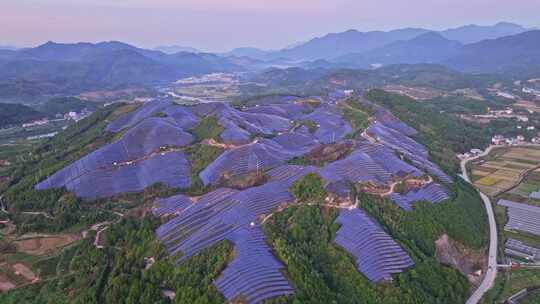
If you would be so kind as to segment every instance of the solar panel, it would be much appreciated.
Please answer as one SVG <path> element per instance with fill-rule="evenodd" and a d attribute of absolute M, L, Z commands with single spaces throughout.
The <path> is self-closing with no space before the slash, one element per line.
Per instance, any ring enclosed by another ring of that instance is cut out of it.
<path fill-rule="evenodd" d="M 339 216 L 336 221 L 342 225 L 336 234 L 336 238 L 335 242 L 355 257 L 358 269 L 362 273 L 372 282 L 377 282 L 385 280 L 391 280 L 392 276 L 414 265 L 414 263 L 408 255 L 378 224 L 361 210 L 357 209 L 350 210 L 342 209 Z"/>

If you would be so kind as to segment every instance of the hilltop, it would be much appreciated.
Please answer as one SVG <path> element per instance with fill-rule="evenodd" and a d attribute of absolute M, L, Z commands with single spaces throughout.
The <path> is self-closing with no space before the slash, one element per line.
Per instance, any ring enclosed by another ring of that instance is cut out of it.
<path fill-rule="evenodd" d="M 26 265 L 39 277 L 37 284 L 8 293 L 0 298 L 8 303 L 16 299 L 53 299 L 71 301 L 86 298 L 114 302 L 121 298 L 143 298 L 147 301 L 161 301 L 163 292 L 174 293 L 177 301 L 186 302 L 243 299 L 253 304 L 265 300 L 286 302 L 319 300 L 332 301 L 360 298 L 372 303 L 413 301 L 432 302 L 439 298 L 451 303 L 463 301 L 475 279 L 468 273 L 440 265 L 435 241 L 446 234 L 452 241 L 479 252 L 485 245 L 485 217 L 478 195 L 469 186 L 454 178 L 451 161 L 440 147 L 447 146 L 451 136 L 438 138 L 418 132 L 386 109 L 415 102 L 373 90 L 366 97 L 352 96 L 347 98 L 274 96 L 252 98 L 236 104 L 215 103 L 181 106 L 164 99 L 129 105 L 117 104 L 103 108 L 35 149 L 33 158 L 17 167 L 4 194 L 8 222 L 19 233 L 40 232 L 62 236 L 69 232 L 75 242 L 64 250 L 52 248 L 53 258 L 37 256 L 32 266 L 12 255 L 10 263 Z M 399 111 L 402 119 L 423 124 L 413 127 L 423 129 L 432 122 L 419 120 Z M 125 288 L 136 279 L 138 289 Z M 72 282 L 66 282 L 62 272 L 72 276 Z M 450 117 L 439 122 L 455 123 Z M 444 164 L 445 173 L 434 161 Z M 370 231 L 356 238 L 360 231 Z M 15 244 L 15 251 L 25 249 Z"/>

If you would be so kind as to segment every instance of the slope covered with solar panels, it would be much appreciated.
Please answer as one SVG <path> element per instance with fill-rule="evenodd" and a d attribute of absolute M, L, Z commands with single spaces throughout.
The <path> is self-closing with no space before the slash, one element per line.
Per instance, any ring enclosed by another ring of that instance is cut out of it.
<path fill-rule="evenodd" d="M 276 296 L 289 295 L 294 292 L 293 284 L 286 279 L 282 263 L 273 256 L 260 228 L 264 220 L 273 213 L 295 203 L 290 189 L 294 182 L 309 173 L 316 173 L 322 177 L 326 190 L 339 196 L 350 196 L 350 184 L 373 184 L 387 187 L 406 178 L 422 179 L 427 174 L 434 176 L 442 182 L 452 182 L 437 166 L 429 161 L 427 150 L 411 138 L 416 132 L 382 108 L 376 107 L 375 118 L 363 138 L 350 139 L 346 137 L 353 131 L 350 123 L 343 118 L 342 108 L 333 101 L 308 102 L 296 97 L 270 97 L 239 108 L 223 103 L 208 103 L 191 106 L 181 106 L 162 100 L 147 103 L 130 113 L 124 115 L 109 124 L 106 131 L 119 134 L 117 140 L 91 153 L 56 173 L 37 185 L 36 189 L 44 189 L 65 187 L 80 197 L 91 199 L 112 196 L 127 192 L 137 192 L 157 183 L 181 190 L 190 187 L 192 183 L 191 167 L 184 149 L 195 143 L 192 131 L 204 117 L 214 116 L 224 130 L 214 139 L 226 149 L 199 173 L 200 181 L 210 190 L 200 197 L 190 197 L 184 194 L 157 199 L 151 213 L 168 220 L 157 229 L 156 234 L 171 255 L 181 263 L 204 250 L 224 241 L 232 242 L 235 249 L 234 257 L 214 283 L 227 300 L 243 298 L 249 303 L 257 303 Z M 342 225 L 336 236 L 336 243 L 356 257 L 358 270 L 374 283 L 386 279 L 414 265 L 405 251 L 370 218 L 359 209 L 342 210 L 337 222 Z M 411 210 L 415 202 L 420 200 L 437 203 L 449 197 L 443 185 L 432 183 L 403 194 L 392 194 L 388 197 L 405 210 Z M 314 151 L 322 151 L 336 143 L 347 147 L 348 151 L 334 160 L 325 162 L 318 167 L 288 164 L 293 159 L 308 155 Z M 229 189 L 224 180 L 249 175 L 253 173 L 265 175 L 264 181 L 255 187 Z M 305 125 L 309 120 L 311 127 Z"/>
<path fill-rule="evenodd" d="M 414 203 L 420 201 L 428 201 L 434 203 L 439 203 L 450 198 L 445 188 L 439 184 L 431 183 L 421 188 L 414 189 L 404 194 L 394 193 L 391 194 L 390 197 L 396 204 L 405 210 L 409 211 L 412 210 Z"/>
<path fill-rule="evenodd" d="M 168 118 L 149 117 L 129 130 L 118 140 L 91 153 L 54 174 L 42 182 L 36 185 L 37 190 L 65 187 L 80 197 L 90 199 L 106 197 L 128 192 L 138 192 L 156 183 L 160 183 L 173 188 L 188 188 L 191 184 L 190 172 L 191 168 L 184 152 L 175 150 L 161 151 L 166 147 L 182 148 L 192 143 L 193 137 L 177 125 L 175 121 Z"/>
<path fill-rule="evenodd" d="M 405 269 L 414 265 L 414 263 L 407 253 L 372 219 L 360 209 L 349 210 L 343 209 L 336 221 L 342 225 L 337 232 L 335 242 L 353 255 L 356 259 L 356 263 L 359 271 L 365 275 L 370 281 L 377 282 L 384 280 L 390 280 L 392 275 L 402 272 Z"/>

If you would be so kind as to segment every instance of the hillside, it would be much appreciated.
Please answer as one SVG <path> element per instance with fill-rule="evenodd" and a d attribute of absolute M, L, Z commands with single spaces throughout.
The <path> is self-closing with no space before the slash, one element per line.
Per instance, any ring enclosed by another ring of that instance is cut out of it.
<path fill-rule="evenodd" d="M 500 22 L 491 26 L 468 25 L 442 31 L 439 33 L 447 39 L 458 41 L 464 44 L 476 43 L 484 40 L 500 38 L 506 36 L 510 36 L 522 33 L 528 31 L 529 29 L 516 24 L 505 22 Z"/>
<path fill-rule="evenodd" d="M 355 30 L 350 30 L 345 32 L 329 34 L 319 38 L 315 38 L 301 45 L 271 54 L 275 58 L 284 57 L 284 58 L 308 60 L 323 59 L 329 59 L 338 57 L 350 53 L 360 53 L 373 50 L 399 40 L 408 40 L 428 31 L 421 29 L 401 29 L 399 30 L 384 32 L 380 31 L 366 32 L 362 32 Z"/>
<path fill-rule="evenodd" d="M 63 44 L 49 42 L 36 48 L 24 49 L 10 53 L 0 58 L 0 81 L 8 87 L 1 93 L 7 97 L 15 97 L 8 92 L 16 89 L 11 87 L 16 82 L 32 82 L 40 86 L 44 94 L 50 94 L 60 92 L 68 95 L 86 90 L 102 89 L 133 85 L 151 85 L 170 82 L 185 77 L 215 72 L 222 72 L 241 71 L 243 68 L 219 56 L 211 54 L 182 52 L 173 54 L 166 54 L 162 52 L 142 49 L 118 42 Z"/>
<path fill-rule="evenodd" d="M 8 104 L 0 103 L 0 128 L 9 127 L 7 126 L 19 124 L 32 120 L 46 117 L 45 115 L 27 106 L 18 104 Z"/>
<path fill-rule="evenodd" d="M 515 75 L 520 74 L 533 75 L 537 75 L 540 68 L 540 31 L 536 30 L 515 35 L 491 40 L 487 40 L 464 46 L 459 54 L 445 61 L 447 65 L 467 72 L 478 73 L 507 73 Z"/>
<path fill-rule="evenodd" d="M 349 299 L 364 299 L 369 303 L 455 303 L 464 301 L 470 286 L 465 274 L 437 262 L 435 241 L 444 234 L 467 247 L 479 250 L 486 244 L 483 208 L 475 191 L 453 178 L 453 160 L 440 147 L 469 148 L 455 145 L 457 137 L 418 133 L 380 105 L 391 106 L 388 96 L 375 92 L 367 98 L 355 97 L 338 101 L 319 97 L 272 96 L 252 99 L 236 107 L 220 103 L 180 106 L 164 100 L 149 102 L 143 105 L 115 105 L 106 107 L 32 150 L 32 158 L 15 165 L 2 199 L 9 213 L 4 216 L 16 230 L 4 240 L 9 259 L 3 271 L 9 274 L 13 265 L 20 264 L 39 276 L 38 283 L 0 295 L 0 301 L 11 304 L 22 299 L 34 304 L 44 299 L 60 302 L 93 301 L 116 304 L 119 299 L 142 299 L 146 302 L 161 302 L 163 290 L 171 291 L 180 303 L 204 301 L 219 303 L 241 297 L 252 303 L 268 300 L 272 303 L 325 302 L 354 303 Z M 30 258 L 20 259 L 21 250 L 25 252 L 17 235 L 32 232 L 45 233 L 64 240 L 69 236 L 68 246 L 50 247 L 47 256 L 33 251 Z M 440 128 L 425 120 L 420 130 Z M 23 284 L 25 279 L 20 277 L 14 284 Z M 446 173 L 431 159 L 441 163 Z M 268 293 L 256 292 L 263 287 Z"/>
<path fill-rule="evenodd" d="M 394 42 L 385 46 L 365 53 L 355 54 L 350 54 L 334 59 L 334 61 L 348 63 L 352 63 L 358 66 L 365 67 L 375 64 L 385 64 L 383 65 L 395 64 L 439 63 L 457 54 L 463 45 L 459 42 L 446 39 L 442 35 L 435 32 L 430 32 L 416 37 L 410 40 L 400 41 Z"/>

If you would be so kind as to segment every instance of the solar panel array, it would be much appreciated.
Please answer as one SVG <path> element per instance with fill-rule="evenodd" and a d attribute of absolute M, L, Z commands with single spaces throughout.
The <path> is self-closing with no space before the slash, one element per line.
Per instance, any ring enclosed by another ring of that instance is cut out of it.
<path fill-rule="evenodd" d="M 184 255 L 182 259 L 186 258 L 227 238 L 230 233 L 241 227 L 247 227 L 260 216 L 267 214 L 283 203 L 292 202 L 294 197 L 288 192 L 294 181 L 313 170 L 313 168 L 307 167 L 279 180 L 271 181 L 261 186 L 255 187 L 240 191 L 225 188 L 221 188 L 204 196 L 194 204 L 182 212 L 175 218 L 160 227 L 157 232 L 158 236 L 164 243 L 172 255 L 182 252 Z"/>
<path fill-rule="evenodd" d="M 431 183 L 423 187 L 411 190 L 405 194 L 393 193 L 390 195 L 390 199 L 394 201 L 398 206 L 407 211 L 411 211 L 413 206 L 415 202 L 422 201 L 427 201 L 433 203 L 439 203 L 445 200 L 449 199 L 449 195 L 444 187 L 435 183 Z"/>
<path fill-rule="evenodd" d="M 181 195 L 177 195 L 167 198 L 162 198 L 158 199 L 155 205 L 152 209 L 153 215 L 157 217 L 167 215 L 174 214 L 178 212 L 181 212 L 188 208 L 193 202 L 189 196 Z"/>
<path fill-rule="evenodd" d="M 107 131 L 116 132 L 129 128 L 121 139 L 94 152 L 73 163 L 36 186 L 40 189 L 65 187 L 83 198 L 106 197 L 122 193 L 141 191 L 152 184 L 161 183 L 171 187 L 186 188 L 191 185 L 191 167 L 185 154 L 177 149 L 164 151 L 164 147 L 185 147 L 193 142 L 193 136 L 187 132 L 196 126 L 202 117 L 214 115 L 225 130 L 220 135 L 222 142 L 240 146 L 228 149 L 203 170 L 199 175 L 204 185 L 217 185 L 222 179 L 257 172 L 265 172 L 268 179 L 265 184 L 240 191 L 226 188 L 219 188 L 198 198 L 192 198 L 182 195 L 159 199 L 152 210 L 154 215 L 173 217 L 157 229 L 156 233 L 171 255 L 179 254 L 178 263 L 224 240 L 235 243 L 236 257 L 214 283 L 229 301 L 242 296 L 249 303 L 257 303 L 269 298 L 293 293 L 293 289 L 281 272 L 283 266 L 271 253 L 259 225 L 261 219 L 281 206 L 294 200 L 289 190 L 294 182 L 308 173 L 318 172 L 324 180 L 326 189 L 345 196 L 350 192 L 350 183 L 374 182 L 386 185 L 405 176 L 424 176 L 424 170 L 444 181 L 451 180 L 435 165 L 429 161 L 427 149 L 410 138 L 415 132 L 381 107 L 375 106 L 377 121 L 371 124 L 368 133 L 377 138 L 380 143 L 354 140 L 351 154 L 322 168 L 287 165 L 288 160 L 305 154 L 322 144 L 342 141 L 353 129 L 343 118 L 341 110 L 331 102 L 324 102 L 318 107 L 304 103 L 294 103 L 298 97 L 265 98 L 261 104 L 241 111 L 223 103 L 206 103 L 190 107 L 174 105 L 167 101 L 148 102 L 135 111 L 120 117 L 108 125 Z M 342 210 L 337 220 L 342 226 L 337 233 L 336 242 L 356 257 L 358 270 L 373 282 L 390 279 L 392 275 L 412 266 L 413 262 L 404 250 L 373 220 L 362 210 Z M 403 195 L 395 194 L 391 197 L 404 209 L 410 210 L 415 201 L 428 200 L 437 203 L 449 197 L 441 185 L 431 184 Z M 313 134 L 304 126 L 294 129 L 294 121 L 314 120 L 318 128 Z M 400 155 L 405 155 L 414 165 L 403 160 Z M 166 113 L 166 117 L 155 117 L 158 112 Z"/>
<path fill-rule="evenodd" d="M 523 204 L 501 199 L 498 201 L 498 205 L 507 207 L 508 221 L 504 228 L 510 230 L 515 230 L 529 233 L 540 236 L 540 207 L 530 206 L 532 205 Z"/>
<path fill-rule="evenodd" d="M 73 191 L 77 196 L 85 198 L 97 198 L 110 196 L 125 192 L 139 191 L 155 183 L 161 183 L 174 187 L 185 188 L 191 186 L 190 175 L 191 167 L 184 153 L 180 152 L 160 154 L 160 148 L 165 147 L 183 147 L 190 144 L 193 140 L 192 135 L 184 131 L 172 121 L 166 118 L 151 117 L 146 119 L 127 131 L 120 139 L 93 152 L 52 175 L 44 181 L 36 185 L 37 190 L 66 187 L 69 191 Z M 169 166 L 161 171 L 157 166 L 159 159 Z"/>
<path fill-rule="evenodd" d="M 282 134 L 275 137 L 272 140 L 288 151 L 288 153 L 298 156 L 305 154 L 311 150 L 319 146 L 319 142 L 310 134 L 303 133 L 300 129 L 299 132 L 291 132 Z"/>
<path fill-rule="evenodd" d="M 246 109 L 245 111 L 251 113 L 260 113 L 274 115 L 287 118 L 292 120 L 296 120 L 301 119 L 303 115 L 307 114 L 312 111 L 314 111 L 312 107 L 306 104 L 272 104 L 268 105 L 264 105 L 251 107 Z"/>
<path fill-rule="evenodd" d="M 152 185 L 160 183 L 173 188 L 186 188 L 191 186 L 191 168 L 187 159 L 183 152 L 173 152 L 162 155 L 160 154 L 156 156 L 130 165 L 101 169 L 86 170 L 83 166 L 83 162 L 79 161 L 55 174 L 48 179 L 35 186 L 37 190 L 66 187 L 67 190 L 74 193 L 79 197 L 87 199 L 93 199 L 113 196 L 124 193 L 135 192 L 139 192 Z"/>
<path fill-rule="evenodd" d="M 270 140 L 262 139 L 257 142 L 241 146 L 227 151 L 222 154 L 206 168 L 199 175 L 204 185 L 220 183 L 221 178 L 225 176 L 232 177 L 255 172 L 262 172 L 266 170 L 283 164 L 289 159 L 295 156 L 295 154 L 286 150 L 278 144 Z"/>
<path fill-rule="evenodd" d="M 317 130 L 315 131 L 314 136 L 319 142 L 327 144 L 328 143 L 332 143 L 341 140 L 348 134 L 352 132 L 352 128 L 350 124 L 343 119 L 341 110 L 334 105 L 322 105 L 311 113 L 303 116 L 301 120 L 310 120 L 315 122 L 318 126 Z"/>
<path fill-rule="evenodd" d="M 511 239 L 508 239 L 505 245 L 506 248 L 512 250 L 523 253 L 531 257 L 540 257 L 540 248 L 535 248 L 537 247 L 530 246 L 518 240 L 509 238 Z"/>
<path fill-rule="evenodd" d="M 372 219 L 361 210 L 357 209 L 350 210 L 342 209 L 339 216 L 335 222 L 342 224 L 336 235 L 336 243 L 355 256 L 358 270 L 368 278 L 371 282 L 378 282 L 384 280 L 390 280 L 393 274 L 401 273 L 405 269 L 414 265 L 414 263 L 407 253 Z"/>
<path fill-rule="evenodd" d="M 377 121 L 388 127 L 393 129 L 408 136 L 413 136 L 417 134 L 417 131 L 413 128 L 404 123 L 383 107 L 372 102 L 364 98 L 357 98 L 358 102 L 366 107 L 371 108 L 374 114 L 373 115 Z"/>
<path fill-rule="evenodd" d="M 422 175 L 415 167 L 411 166 L 399 158 L 391 151 L 381 146 L 373 146 L 368 149 L 362 145 L 360 148 L 352 152 L 349 156 L 344 159 L 336 161 L 325 166 L 321 171 L 321 176 L 329 182 L 335 182 L 345 180 L 354 183 L 372 182 L 380 184 L 388 184 L 394 176 L 400 176 L 409 174 L 417 176 Z"/>
<path fill-rule="evenodd" d="M 285 267 L 272 255 L 271 250 L 265 242 L 264 235 L 259 226 L 239 228 L 227 238 L 235 244 L 235 258 L 227 267 L 219 278 L 214 283 L 218 290 L 230 301 L 240 296 L 246 299 L 247 303 L 254 304 L 273 297 L 282 296 L 293 294 L 294 290 L 280 271 Z"/>
<path fill-rule="evenodd" d="M 402 153 L 405 157 L 411 161 L 413 165 L 423 170 L 436 177 L 443 182 L 448 183 L 452 183 L 452 179 L 447 175 L 435 164 L 428 160 L 428 152 L 426 148 L 409 137 L 405 134 L 392 128 L 388 127 L 377 121 L 371 124 L 367 131 L 370 135 L 374 136 L 377 140 L 392 149 Z"/>
<path fill-rule="evenodd" d="M 127 114 L 121 116 L 112 122 L 106 127 L 106 131 L 113 132 L 118 132 L 126 128 L 131 127 L 135 125 L 141 121 L 155 114 L 169 106 L 172 105 L 169 101 L 158 100 L 146 103 L 136 110 Z"/>

